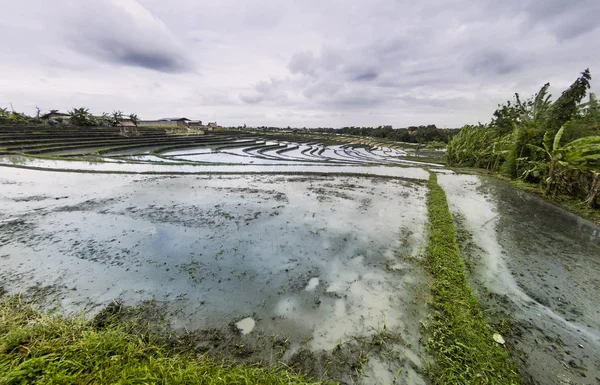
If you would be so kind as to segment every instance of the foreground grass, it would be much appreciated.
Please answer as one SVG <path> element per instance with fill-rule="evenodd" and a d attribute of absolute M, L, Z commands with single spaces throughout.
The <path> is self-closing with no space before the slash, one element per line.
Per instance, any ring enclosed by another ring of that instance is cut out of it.
<path fill-rule="evenodd" d="M 431 307 L 433 311 L 425 325 L 425 330 L 428 337 L 427 346 L 434 358 L 434 363 L 430 370 L 430 377 L 435 384 L 518 384 L 521 380 L 512 365 L 508 354 L 504 347 L 493 340 L 493 332 L 485 321 L 477 300 L 473 296 L 466 277 L 465 267 L 460 255 L 456 241 L 452 217 L 450 213 L 444 191 L 438 184 L 436 175 L 431 172 L 429 182 L 428 204 L 429 224 L 429 237 L 426 249 L 427 264 L 433 278 Z"/>
<path fill-rule="evenodd" d="M 280 368 L 262 368 L 255 366 L 231 366 L 202 357 L 177 354 L 142 335 L 136 335 L 126 331 L 124 326 L 117 324 L 97 329 L 92 323 L 81 318 L 65 318 L 43 314 L 15 297 L 0 303 L 0 384 L 196 384 L 312 384 L 307 379 Z"/>

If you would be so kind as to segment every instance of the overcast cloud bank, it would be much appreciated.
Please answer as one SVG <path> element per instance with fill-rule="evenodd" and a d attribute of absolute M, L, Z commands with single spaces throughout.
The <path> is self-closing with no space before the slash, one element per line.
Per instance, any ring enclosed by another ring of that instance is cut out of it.
<path fill-rule="evenodd" d="M 1 0 L 0 30 L 5 38 L 1 46 L 0 107 L 12 103 L 17 110 L 33 113 L 36 105 L 45 110 L 85 106 L 96 112 L 118 109 L 136 113 L 145 118 L 180 115 L 228 125 L 330 126 L 391 124 L 397 127 L 429 123 L 451 127 L 487 120 L 497 105 L 510 98 L 515 91 L 528 96 L 549 80 L 555 97 L 588 66 L 595 76 L 600 53 L 594 46 L 600 35 L 600 1 L 590 0 L 507 1 L 503 2 L 458 0 L 414 2 L 361 0 L 350 3 L 339 1 L 219 1 L 101 0 L 90 2 L 59 0 L 50 2 Z"/>

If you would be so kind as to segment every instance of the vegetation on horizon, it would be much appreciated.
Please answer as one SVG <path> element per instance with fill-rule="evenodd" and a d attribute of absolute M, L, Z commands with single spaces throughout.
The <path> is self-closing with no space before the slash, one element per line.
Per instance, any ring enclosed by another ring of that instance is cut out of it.
<path fill-rule="evenodd" d="M 88 108 L 80 107 L 68 111 L 67 114 L 71 124 L 77 127 L 109 127 L 116 126 L 125 120 L 129 120 L 137 127 L 140 120 L 137 114 L 124 115 L 122 111 L 114 111 L 110 114 L 105 112 L 99 116 L 95 116 L 90 112 Z M 0 125 L 10 125 L 18 126 L 43 124 L 50 121 L 42 119 L 41 111 L 39 108 L 36 116 L 29 116 L 24 113 L 19 113 L 14 111 L 10 111 L 6 108 L 0 108 Z M 58 110 L 52 110 L 48 113 L 58 113 Z M 59 121 L 54 121 L 55 125 Z"/>
<path fill-rule="evenodd" d="M 327 128 L 316 129 L 320 132 L 359 136 L 388 140 L 398 142 L 426 144 L 431 142 L 442 143 L 446 144 L 456 130 L 438 128 L 434 125 L 411 126 L 406 128 L 394 128 L 390 125 L 375 127 L 343 127 L 339 129 Z"/>
<path fill-rule="evenodd" d="M 465 266 L 456 243 L 454 225 L 444 191 L 437 182 L 437 175 L 431 171 L 428 183 L 429 190 L 427 201 L 429 220 L 426 250 L 426 261 L 428 269 L 433 277 L 431 306 L 433 310 L 424 326 L 427 337 L 426 345 L 434 357 L 434 361 L 429 370 L 429 376 L 434 384 L 519 384 L 520 380 L 505 348 L 493 339 L 493 331 L 486 322 L 477 300 L 473 295 L 467 280 Z"/>
<path fill-rule="evenodd" d="M 580 200 L 590 208 L 598 208 L 597 198 L 600 192 L 600 104 L 594 94 L 589 94 L 588 102 L 582 103 L 590 87 L 591 76 L 589 70 L 585 70 L 578 79 L 553 103 L 548 93 L 549 83 L 547 83 L 532 97 L 523 102 L 517 92 L 514 100 L 499 106 L 489 124 L 470 125 L 464 127 L 449 143 L 447 156 L 449 165 L 463 167 L 477 167 L 500 173 L 507 177 L 539 185 L 544 195 L 553 198 L 565 196 Z"/>

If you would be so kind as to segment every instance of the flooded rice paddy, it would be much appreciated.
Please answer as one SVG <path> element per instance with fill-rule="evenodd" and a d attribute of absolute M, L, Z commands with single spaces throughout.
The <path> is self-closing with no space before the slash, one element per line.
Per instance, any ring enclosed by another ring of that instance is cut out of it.
<path fill-rule="evenodd" d="M 94 313 L 118 297 L 126 304 L 155 303 L 166 312 L 170 324 L 174 329 L 198 331 L 196 349 L 241 360 L 283 360 L 317 376 L 327 375 L 345 382 L 389 383 L 402 371 L 397 383 L 423 383 L 419 323 L 426 315 L 427 280 L 418 261 L 424 241 L 426 187 L 421 183 L 407 180 L 349 176 L 197 175 L 167 176 L 84 174 L 3 168 L 0 183 L 0 202 L 5 209 L 0 215 L 0 254 L 3 266 L 0 278 L 9 294 L 21 292 L 41 296 L 46 306 L 56 306 L 69 313 Z M 213 343 L 216 334 L 223 345 Z M 360 363 L 361 354 L 370 358 Z"/>
<path fill-rule="evenodd" d="M 455 218 L 460 246 L 472 284 L 486 314 L 492 322 L 503 320 L 503 335 L 528 384 L 587 384 L 600 382 L 600 229 L 534 196 L 490 179 L 456 174 L 437 165 L 407 161 L 405 151 L 382 148 L 248 139 L 239 139 L 226 148 L 204 145 L 156 150 L 157 146 L 123 149 L 84 161 L 25 158 L 12 154 L 0 159 L 0 279 L 3 290 L 36 298 L 45 308 L 56 307 L 72 315 L 82 312 L 91 317 L 116 299 L 135 306 L 183 334 L 191 350 L 240 362 L 285 363 L 312 376 L 350 383 L 379 384 L 424 384 L 427 361 L 420 324 L 426 317 L 430 283 L 421 263 L 426 237 L 426 167 L 437 173 Z"/>

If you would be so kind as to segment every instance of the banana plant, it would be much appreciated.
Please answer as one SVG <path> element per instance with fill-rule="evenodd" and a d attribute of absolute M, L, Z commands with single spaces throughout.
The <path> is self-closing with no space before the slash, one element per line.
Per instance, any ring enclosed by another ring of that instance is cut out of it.
<path fill-rule="evenodd" d="M 562 146 L 560 142 L 565 131 L 565 125 L 563 125 L 553 137 L 549 130 L 544 134 L 543 147 L 530 144 L 526 145 L 535 152 L 544 155 L 549 163 L 548 168 L 547 176 L 545 180 L 546 184 L 545 195 L 556 195 L 558 175 L 561 168 L 574 169 L 588 172 L 600 169 L 600 136 L 589 136 L 574 140 Z"/>
<path fill-rule="evenodd" d="M 600 103 L 597 98 L 597 97 L 594 93 L 590 93 L 588 102 L 579 105 L 580 110 L 583 115 L 589 117 L 597 126 L 600 125 Z"/>
<path fill-rule="evenodd" d="M 82 127 L 91 126 L 95 125 L 95 121 L 87 108 L 75 108 L 67 113 L 71 116 L 71 122 L 73 125 Z"/>

